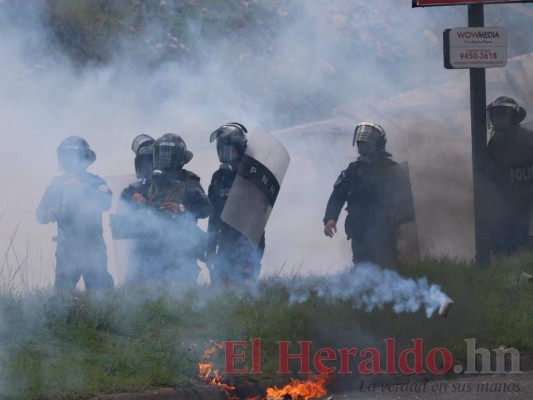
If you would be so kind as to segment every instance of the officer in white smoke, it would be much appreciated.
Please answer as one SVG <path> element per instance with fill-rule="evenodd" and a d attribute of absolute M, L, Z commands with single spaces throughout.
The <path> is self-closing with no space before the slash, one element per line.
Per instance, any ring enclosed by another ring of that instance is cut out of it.
<path fill-rule="evenodd" d="M 148 259 L 152 268 L 150 278 L 157 281 L 185 284 L 195 283 L 200 270 L 196 259 L 204 259 L 205 249 L 205 233 L 197 225 L 198 219 L 207 218 L 211 210 L 211 204 L 200 183 L 200 177 L 183 167 L 193 158 L 193 153 L 187 149 L 185 141 L 178 135 L 171 133 L 165 133 L 153 143 L 153 169 L 152 182 L 149 188 L 146 203 L 152 212 L 152 218 L 146 218 L 144 229 L 152 230 L 151 238 L 146 247 Z"/>
<path fill-rule="evenodd" d="M 383 188 L 400 165 L 391 159 L 391 154 L 385 151 L 386 137 L 384 129 L 379 124 L 363 122 L 355 127 L 353 145 L 357 145 L 359 156 L 355 162 L 350 163 L 347 169 L 342 171 L 335 184 L 327 205 L 324 218 L 324 234 L 329 237 L 333 237 L 337 230 L 337 222 L 343 206 L 347 203 L 347 216 L 345 222 L 345 231 L 351 243 L 354 264 L 363 261 L 367 261 L 394 268 L 398 262 L 398 253 L 397 246 L 400 224 L 413 218 L 412 203 L 408 206 L 411 208 L 408 215 L 396 207 L 385 207 L 384 199 L 392 196 L 383 196 Z M 410 195 L 410 185 L 407 189 Z M 401 216 L 401 221 L 396 217 Z"/>
<path fill-rule="evenodd" d="M 110 288 L 114 286 L 113 280 L 107 269 L 107 253 L 103 237 L 102 220 L 102 213 L 110 208 L 112 194 L 104 179 L 86 171 L 87 167 L 95 161 L 96 156 L 85 139 L 77 136 L 70 136 L 61 142 L 57 149 L 57 154 L 60 167 L 64 174 L 54 178 L 52 182 L 47 188 L 37 210 L 37 221 L 42 224 L 57 222 L 58 231 L 57 240 L 55 281 L 54 285 L 56 289 L 65 290 L 73 290 L 82 276 L 87 290 Z"/>
<path fill-rule="evenodd" d="M 489 196 L 491 213 L 489 218 L 490 246 L 493 255 L 508 254 L 516 251 L 525 246 L 528 238 L 530 213 L 533 202 L 533 131 L 521 125 L 527 114 L 526 110 L 517 103 L 513 98 L 506 96 L 501 96 L 487 106 L 488 121 L 492 130 L 492 135 L 488 144 L 488 160 L 487 171 L 489 179 Z"/>
<path fill-rule="evenodd" d="M 209 217 L 208 228 L 208 243 L 206 253 L 206 259 L 210 272 L 211 283 L 214 285 L 235 282 L 239 283 L 256 280 L 260 272 L 261 260 L 265 247 L 265 236 L 264 231 L 257 248 L 242 234 L 223 221 L 221 217 L 223 210 L 236 177 L 247 146 L 247 130 L 241 123 L 231 122 L 221 126 L 210 135 L 210 142 L 216 141 L 218 158 L 221 163 L 219 169 L 214 172 L 208 191 L 209 199 L 212 205 L 212 210 Z"/>

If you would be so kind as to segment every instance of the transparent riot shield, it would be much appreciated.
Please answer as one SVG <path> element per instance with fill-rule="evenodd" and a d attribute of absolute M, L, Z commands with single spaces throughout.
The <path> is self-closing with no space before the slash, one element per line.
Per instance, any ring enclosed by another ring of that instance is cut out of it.
<path fill-rule="evenodd" d="M 112 206 L 108 214 L 104 214 L 104 235 L 107 243 L 112 242 L 112 248 L 108 248 L 109 257 L 108 258 L 108 269 L 114 276 L 115 280 L 118 284 L 122 284 L 126 281 L 126 277 L 129 271 L 129 259 L 131 251 L 131 240 L 121 240 L 125 237 L 121 237 L 119 232 L 117 236 L 117 227 L 120 233 L 122 225 L 116 221 L 116 218 L 121 219 L 120 202 L 120 196 L 123 190 L 130 184 L 136 181 L 137 177 L 133 174 L 128 175 L 112 176 L 106 176 L 105 179 L 113 194 Z"/>
<path fill-rule="evenodd" d="M 256 129 L 249 134 L 247 148 L 221 215 L 222 220 L 248 238 L 253 245 L 257 246 L 261 238 L 275 202 L 290 161 L 289 155 L 286 149 L 274 136 L 263 130 Z"/>

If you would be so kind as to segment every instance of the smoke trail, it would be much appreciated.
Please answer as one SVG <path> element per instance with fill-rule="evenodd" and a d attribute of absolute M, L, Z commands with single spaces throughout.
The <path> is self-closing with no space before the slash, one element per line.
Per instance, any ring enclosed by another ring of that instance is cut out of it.
<path fill-rule="evenodd" d="M 291 290 L 290 303 L 306 301 L 313 291 L 320 298 L 330 301 L 342 300 L 351 302 L 354 308 L 369 312 L 390 305 L 395 313 L 414 313 L 424 308 L 427 318 L 431 317 L 449 296 L 442 292 L 439 285 L 429 284 L 426 277 L 416 279 L 404 278 L 395 271 L 381 268 L 371 263 L 358 263 L 350 273 L 335 274 L 312 290 L 304 284 L 297 283 Z"/>
<path fill-rule="evenodd" d="M 441 289 L 440 284 L 429 284 L 427 277 L 407 278 L 402 276 L 394 270 L 386 269 L 372 263 L 364 262 L 358 264 L 351 270 L 324 276 L 315 275 L 296 279 L 289 277 L 276 277 L 275 281 L 267 280 L 270 284 L 280 285 L 288 294 L 288 304 L 304 303 L 314 296 L 331 303 L 338 301 L 349 302 L 355 308 L 369 313 L 390 306 L 395 313 L 415 313 L 423 309 L 428 319 L 441 308 L 449 298 Z M 240 299 L 251 298 L 258 298 L 264 294 L 260 283 L 249 282 L 232 288 L 231 295 Z M 197 312 L 202 309 L 212 300 L 226 293 L 224 288 L 214 288 L 201 292 L 194 300 L 194 308 Z M 174 296 L 179 294 L 175 291 Z M 184 296 L 185 291 L 180 296 Z"/>

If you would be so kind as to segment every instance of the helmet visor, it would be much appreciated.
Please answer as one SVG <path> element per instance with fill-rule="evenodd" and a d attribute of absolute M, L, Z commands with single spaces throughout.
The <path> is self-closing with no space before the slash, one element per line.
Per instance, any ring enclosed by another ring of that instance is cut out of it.
<path fill-rule="evenodd" d="M 489 115 L 490 121 L 494 129 L 504 129 L 516 124 L 516 112 L 515 108 L 503 105 L 501 106 L 493 106 L 489 108 Z"/>
<path fill-rule="evenodd" d="M 144 146 L 151 145 L 154 141 L 154 139 L 148 135 L 144 134 L 141 134 L 134 138 L 133 142 L 132 143 L 132 149 L 134 153 L 136 153 L 141 150 Z"/>
<path fill-rule="evenodd" d="M 382 133 L 381 134 L 380 130 L 373 126 L 365 124 L 356 127 L 354 132 L 354 136 L 352 145 L 354 146 L 358 142 L 368 142 L 377 145 Z"/>
<path fill-rule="evenodd" d="M 153 162 L 153 166 L 154 170 L 158 170 L 163 171 L 170 169 L 172 166 L 172 162 L 173 154 L 175 150 L 175 143 L 161 143 L 154 147 Z"/>
<path fill-rule="evenodd" d="M 224 163 L 227 162 L 234 162 L 240 160 L 240 154 L 237 148 L 234 144 L 230 143 L 222 143 L 217 146 L 217 151 L 220 162 Z"/>
<path fill-rule="evenodd" d="M 163 171 L 176 167 L 180 168 L 192 158 L 192 153 L 186 151 L 185 149 L 174 142 L 162 142 L 154 146 L 153 161 L 153 169 Z"/>
<path fill-rule="evenodd" d="M 147 179 L 152 176 L 153 168 L 153 155 L 151 151 L 149 154 L 141 154 L 136 156 L 135 161 L 135 166 L 136 174 L 137 178 L 142 179 Z"/>

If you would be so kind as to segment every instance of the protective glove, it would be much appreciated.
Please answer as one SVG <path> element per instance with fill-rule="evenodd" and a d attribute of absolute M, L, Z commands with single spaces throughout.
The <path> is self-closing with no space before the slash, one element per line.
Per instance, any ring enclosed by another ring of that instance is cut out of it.
<path fill-rule="evenodd" d="M 334 219 L 329 219 L 326 223 L 324 229 L 324 234 L 329 237 L 333 237 L 336 232 L 337 232 L 336 221 L 332 220 Z"/>

